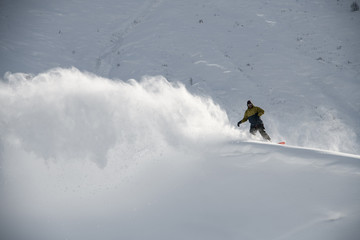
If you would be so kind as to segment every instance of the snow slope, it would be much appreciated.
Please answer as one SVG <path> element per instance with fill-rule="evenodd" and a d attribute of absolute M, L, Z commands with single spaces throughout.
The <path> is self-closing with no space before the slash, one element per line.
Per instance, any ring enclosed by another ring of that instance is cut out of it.
<path fill-rule="evenodd" d="M 232 127 L 225 112 L 210 99 L 192 95 L 183 86 L 169 83 L 163 78 L 149 78 L 139 82 L 115 82 L 73 69 L 69 70 L 58 69 L 29 79 L 20 74 L 11 77 L 8 84 L 1 85 L 2 153 L 1 216 L 1 232 L 6 239 L 230 239 L 357 239 L 360 234 L 357 227 L 360 220 L 359 196 L 360 156 L 312 150 L 249 141 L 248 136 Z"/>
<path fill-rule="evenodd" d="M 296 239 L 358 239 L 360 235 L 359 146 L 359 64 L 359 12 L 350 12 L 351 1 L 259 1 L 149 1 L 81 1 L 4 1 L 0 2 L 0 71 L 4 76 L 0 84 L 0 239 Z M 258 137 L 250 137 L 246 123 L 238 130 L 234 125 L 242 117 L 247 99 L 265 109 L 264 122 L 273 141 L 286 140 L 287 146 L 261 142 Z"/>
<path fill-rule="evenodd" d="M 350 12 L 351 0 L 327 1 L 277 1 L 273 3 L 266 1 L 200 1 L 118 1 L 112 0 L 100 1 L 51 1 L 33 0 L 29 1 L 3 1 L 1 9 L 1 55 L 3 59 L 0 69 L 0 73 L 11 72 L 39 73 L 55 67 L 76 67 L 108 78 L 127 80 L 131 78 L 138 80 L 144 75 L 162 75 L 172 82 L 182 81 L 191 92 L 212 97 L 227 113 L 232 124 L 236 124 L 246 107 L 245 103 L 249 99 L 266 110 L 265 123 L 271 136 L 277 140 L 286 140 L 289 144 L 359 154 L 359 139 L 360 129 L 358 125 L 360 104 L 359 93 L 359 53 L 360 49 L 359 12 Z"/>

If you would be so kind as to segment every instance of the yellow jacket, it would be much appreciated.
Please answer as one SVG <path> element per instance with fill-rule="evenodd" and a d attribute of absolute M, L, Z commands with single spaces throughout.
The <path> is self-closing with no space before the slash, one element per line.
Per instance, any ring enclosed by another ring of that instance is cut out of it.
<path fill-rule="evenodd" d="M 248 119 L 251 124 L 251 125 L 255 126 L 261 124 L 263 124 L 262 119 L 261 121 L 260 116 L 264 114 L 264 110 L 259 107 L 255 106 L 251 107 L 253 108 L 249 108 L 245 111 L 243 119 L 239 122 L 243 123 L 247 121 Z"/>

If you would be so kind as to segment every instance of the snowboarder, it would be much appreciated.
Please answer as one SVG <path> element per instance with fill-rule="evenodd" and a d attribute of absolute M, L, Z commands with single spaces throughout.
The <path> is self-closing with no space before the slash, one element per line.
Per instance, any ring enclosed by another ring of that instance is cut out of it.
<path fill-rule="evenodd" d="M 271 139 L 267 133 L 266 133 L 263 122 L 260 118 L 260 116 L 264 114 L 264 110 L 259 107 L 253 105 L 250 99 L 247 103 L 248 108 L 245 112 L 243 119 L 237 123 L 237 126 L 240 127 L 240 124 L 246 122 L 248 119 L 250 123 L 250 133 L 254 135 L 255 135 L 257 131 L 259 131 L 262 137 L 267 140 L 271 142 Z"/>

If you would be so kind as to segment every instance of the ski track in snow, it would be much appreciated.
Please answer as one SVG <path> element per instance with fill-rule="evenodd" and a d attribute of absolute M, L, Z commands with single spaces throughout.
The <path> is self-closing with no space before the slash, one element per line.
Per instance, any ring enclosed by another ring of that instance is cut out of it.
<path fill-rule="evenodd" d="M 104 54 L 98 57 L 96 64 L 96 72 L 103 76 L 108 76 L 111 68 L 116 64 L 112 61 L 113 55 L 117 55 L 122 54 L 122 50 L 121 50 L 123 42 L 126 37 L 137 25 L 142 23 L 146 18 L 148 16 L 157 8 L 157 6 L 161 4 L 163 0 L 149 0 L 143 4 L 143 6 L 139 8 L 138 12 L 133 15 L 130 20 L 123 24 L 122 29 L 115 32 L 112 35 L 114 39 L 110 47 L 107 47 L 108 50 L 104 50 Z"/>
<path fill-rule="evenodd" d="M 319 227 L 320 224 L 329 224 L 335 221 L 339 221 L 343 218 L 346 217 L 340 212 L 328 212 L 327 215 L 322 218 L 320 218 L 312 220 L 289 231 L 277 238 L 272 239 L 275 240 L 281 240 L 294 238 L 296 235 L 311 228 L 314 228 Z"/>

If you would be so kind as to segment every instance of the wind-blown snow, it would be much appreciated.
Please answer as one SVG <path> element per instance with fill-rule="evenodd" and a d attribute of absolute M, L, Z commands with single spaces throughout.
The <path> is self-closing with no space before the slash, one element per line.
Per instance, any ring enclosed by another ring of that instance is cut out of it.
<path fill-rule="evenodd" d="M 181 83 L 168 83 L 164 77 L 145 77 L 140 83 L 133 80 L 127 82 L 119 81 L 112 81 L 87 73 L 82 73 L 75 69 L 56 69 L 33 77 L 25 74 L 14 74 L 6 76 L 6 83 L 1 84 L 1 105 L 2 133 L 3 141 L 15 143 L 25 150 L 31 152 L 41 158 L 47 159 L 51 158 L 58 159 L 90 158 L 101 167 L 106 165 L 107 155 L 133 154 L 143 150 L 158 152 L 167 145 L 175 146 L 187 144 L 191 145 L 215 142 L 232 139 L 239 139 L 241 134 L 231 126 L 225 112 L 209 98 L 195 96 L 189 93 Z M 242 140 L 246 139 L 246 133 L 242 132 Z"/>
<path fill-rule="evenodd" d="M 330 239 L 358 240 L 360 235 L 360 156 L 359 124 L 360 106 L 359 12 L 350 12 L 351 0 L 327 1 L 264 1 L 260 0 L 246 1 L 167 1 L 157 0 L 119 1 L 113 0 L 95 1 L 15 1 L 5 0 L 0 3 L 0 98 L 0 238 L 8 240 L 108 239 Z M 273 143 L 263 142 L 259 136 L 250 137 L 248 122 L 236 128 L 236 123 L 242 118 L 248 98 L 266 111 L 262 118 Z M 285 146 L 277 145 L 276 141 L 287 141 Z"/>

